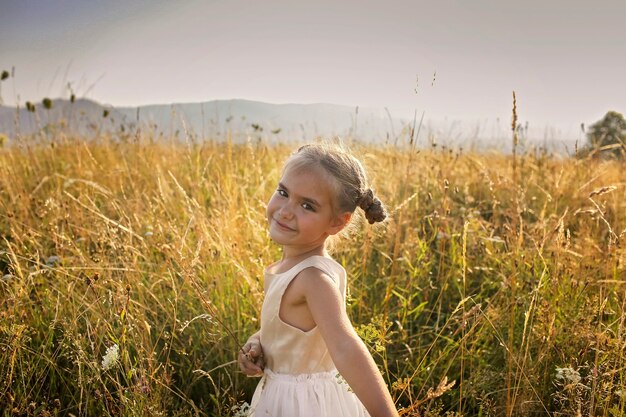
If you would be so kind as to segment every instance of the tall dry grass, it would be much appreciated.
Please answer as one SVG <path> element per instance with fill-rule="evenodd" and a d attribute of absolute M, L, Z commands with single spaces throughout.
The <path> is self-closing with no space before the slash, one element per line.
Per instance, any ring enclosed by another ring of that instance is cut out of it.
<path fill-rule="evenodd" d="M 264 208 L 280 174 L 281 164 L 292 148 L 255 142 L 249 144 L 134 141 L 68 139 L 59 135 L 51 140 L 23 142 L 0 151 L 0 406 L 3 415 L 175 415 L 235 415 L 241 402 L 248 400 L 257 381 L 240 375 L 234 362 L 238 347 L 258 326 L 264 266 L 281 255 L 265 232 Z M 554 158 L 538 151 L 512 157 L 496 154 L 467 154 L 447 149 L 417 150 L 413 147 L 351 145 L 368 168 L 377 191 L 391 210 L 391 218 L 380 228 L 363 227 L 337 246 L 334 257 L 348 269 L 350 284 L 348 311 L 357 329 L 371 349 L 404 416 L 473 415 L 622 415 L 626 412 L 624 321 L 626 306 L 626 174 L 619 162 Z M 119 359 L 103 364 L 103 357 L 112 345 L 119 346 Z"/>

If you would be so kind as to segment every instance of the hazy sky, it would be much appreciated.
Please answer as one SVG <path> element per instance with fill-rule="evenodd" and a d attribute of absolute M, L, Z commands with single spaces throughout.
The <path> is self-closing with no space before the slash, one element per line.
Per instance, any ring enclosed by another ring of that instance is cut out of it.
<path fill-rule="evenodd" d="M 1 94 L 5 104 L 40 100 L 44 97 L 69 96 L 67 82 L 78 96 L 117 106 L 241 98 L 277 103 L 305 103 L 322 102 L 369 107 L 388 107 L 394 116 L 425 112 L 427 118 L 510 120 L 513 89 L 517 94 L 519 119 L 535 125 L 576 126 L 596 121 L 611 109 L 626 113 L 626 0 L 517 0 L 360 1 L 236 0 L 175 1 L 149 0 L 0 0 L 0 69 L 15 70 L 15 77 L 2 83 Z"/>

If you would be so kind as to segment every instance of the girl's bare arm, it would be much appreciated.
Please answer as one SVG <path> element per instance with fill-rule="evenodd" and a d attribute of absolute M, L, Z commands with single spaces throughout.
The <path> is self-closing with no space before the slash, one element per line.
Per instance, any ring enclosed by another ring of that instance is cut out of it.
<path fill-rule="evenodd" d="M 397 417 L 398 413 L 385 383 L 371 355 L 363 342 L 356 333 L 345 312 L 343 299 L 337 286 L 331 278 L 317 269 L 309 268 L 300 273 L 297 280 L 300 288 L 303 292 L 308 307 L 325 341 L 331 356 L 338 370 L 368 411 L 372 417 Z"/>

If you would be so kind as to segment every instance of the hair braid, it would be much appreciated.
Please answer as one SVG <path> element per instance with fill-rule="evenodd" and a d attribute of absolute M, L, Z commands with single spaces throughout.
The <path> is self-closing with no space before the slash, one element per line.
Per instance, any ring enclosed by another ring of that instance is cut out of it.
<path fill-rule="evenodd" d="M 373 190 L 371 188 L 367 188 L 361 195 L 357 203 L 360 208 L 364 211 L 366 218 L 370 224 L 383 221 L 387 216 L 387 212 L 382 204 L 381 200 L 374 196 Z"/>

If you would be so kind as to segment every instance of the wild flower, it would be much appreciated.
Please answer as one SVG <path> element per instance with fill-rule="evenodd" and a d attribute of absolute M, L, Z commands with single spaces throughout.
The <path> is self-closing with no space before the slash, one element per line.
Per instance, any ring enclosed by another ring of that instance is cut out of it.
<path fill-rule="evenodd" d="M 570 367 L 558 368 L 557 366 L 556 370 L 557 374 L 556 375 L 556 379 L 562 380 L 564 382 L 568 384 L 578 384 L 581 379 L 579 372 Z"/>
<path fill-rule="evenodd" d="M 231 408 L 231 410 L 233 413 L 233 417 L 245 417 L 249 415 L 251 410 L 250 409 L 250 405 L 246 402 L 241 403 L 243 404 L 236 405 Z"/>
<path fill-rule="evenodd" d="M 212 318 L 211 315 L 205 313 L 197 316 L 188 321 L 186 321 L 183 325 L 178 331 L 181 333 L 193 322 L 198 319 L 204 319 L 210 323 L 215 324 L 215 323 Z"/>
<path fill-rule="evenodd" d="M 104 356 L 103 357 L 101 365 L 103 370 L 106 371 L 112 368 L 117 362 L 119 358 L 119 348 L 116 343 L 108 348 Z"/>

